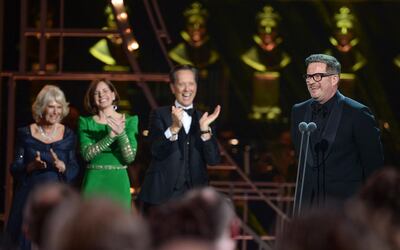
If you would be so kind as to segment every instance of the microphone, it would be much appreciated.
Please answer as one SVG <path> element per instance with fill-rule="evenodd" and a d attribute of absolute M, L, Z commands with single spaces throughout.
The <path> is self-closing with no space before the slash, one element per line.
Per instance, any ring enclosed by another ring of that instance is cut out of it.
<path fill-rule="evenodd" d="M 307 163 L 308 150 L 309 146 L 309 142 L 310 134 L 317 129 L 317 127 L 316 123 L 312 122 L 308 123 L 302 122 L 299 125 L 299 129 L 302 134 L 302 137 L 300 147 L 299 159 L 298 164 L 298 168 L 296 184 L 295 195 L 294 199 L 293 216 L 295 215 L 297 198 L 297 191 L 299 184 L 299 177 L 301 162 L 302 148 L 304 141 L 303 143 L 303 138 L 304 132 L 307 132 L 306 140 L 306 144 L 305 155 L 303 161 L 303 165 L 301 183 L 298 208 L 298 215 L 300 215 L 302 202 L 304 186 L 304 181 Z M 301 131 L 304 130 L 303 132 Z"/>
<path fill-rule="evenodd" d="M 306 131 L 307 131 L 308 127 L 308 124 L 305 122 L 300 122 L 298 126 L 299 130 L 302 134 Z"/>
<path fill-rule="evenodd" d="M 307 126 L 306 130 L 310 133 L 316 130 L 317 128 L 317 127 L 316 123 L 312 122 L 311 122 L 307 124 Z"/>
<path fill-rule="evenodd" d="M 298 124 L 298 128 L 301 134 L 301 138 L 299 155 L 298 164 L 298 169 L 297 173 L 296 182 L 297 184 L 299 181 L 299 177 L 301 164 L 301 160 L 303 151 L 304 137 L 304 131 L 305 133 L 308 129 L 308 125 L 307 123 L 303 121 Z M 296 210 L 297 200 L 297 193 L 298 189 L 296 188 L 295 187 L 294 203 L 293 207 L 293 211 L 292 216 L 294 216 Z"/>

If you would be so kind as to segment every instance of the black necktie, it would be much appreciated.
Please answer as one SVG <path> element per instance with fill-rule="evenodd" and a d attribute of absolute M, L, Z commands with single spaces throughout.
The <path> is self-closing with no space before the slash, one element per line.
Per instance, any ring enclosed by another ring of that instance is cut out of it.
<path fill-rule="evenodd" d="M 182 109 L 190 116 L 192 116 L 194 111 L 194 109 L 192 108 L 188 108 L 190 109 Z"/>

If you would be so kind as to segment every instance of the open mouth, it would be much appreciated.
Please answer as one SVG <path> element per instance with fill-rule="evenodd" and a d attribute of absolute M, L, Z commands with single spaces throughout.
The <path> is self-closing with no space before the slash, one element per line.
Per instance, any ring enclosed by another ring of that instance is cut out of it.
<path fill-rule="evenodd" d="M 100 99 L 99 102 L 99 103 L 103 104 L 101 103 L 105 103 L 109 100 L 105 98 L 104 99 Z"/>
<path fill-rule="evenodd" d="M 48 120 L 53 121 L 55 121 L 59 119 L 60 115 L 58 114 L 56 115 L 50 115 L 48 118 Z"/>

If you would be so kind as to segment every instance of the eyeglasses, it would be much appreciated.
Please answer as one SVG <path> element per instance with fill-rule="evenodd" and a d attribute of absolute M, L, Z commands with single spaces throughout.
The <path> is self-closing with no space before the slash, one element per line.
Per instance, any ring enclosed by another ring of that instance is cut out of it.
<path fill-rule="evenodd" d="M 319 82 L 323 79 L 322 78 L 338 74 L 336 73 L 315 73 L 313 74 L 304 74 L 303 76 L 306 81 L 310 80 L 312 78 L 315 82 Z"/>

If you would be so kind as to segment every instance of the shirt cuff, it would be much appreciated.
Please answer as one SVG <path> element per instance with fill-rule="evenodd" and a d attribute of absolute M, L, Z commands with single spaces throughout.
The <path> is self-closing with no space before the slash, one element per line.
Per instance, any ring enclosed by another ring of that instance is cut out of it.
<path fill-rule="evenodd" d="M 169 127 L 164 133 L 165 136 L 168 140 L 172 141 L 176 141 L 178 139 L 178 135 L 176 133 L 175 135 L 173 134 L 172 133 Z"/>

